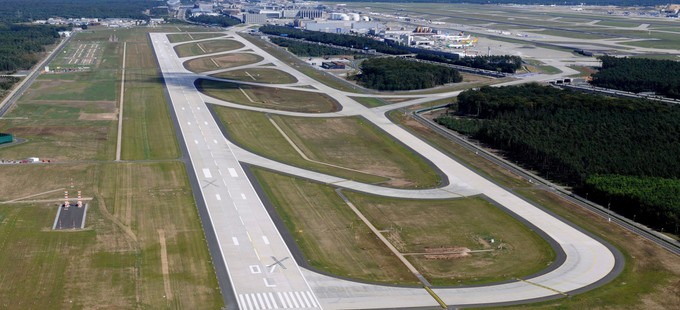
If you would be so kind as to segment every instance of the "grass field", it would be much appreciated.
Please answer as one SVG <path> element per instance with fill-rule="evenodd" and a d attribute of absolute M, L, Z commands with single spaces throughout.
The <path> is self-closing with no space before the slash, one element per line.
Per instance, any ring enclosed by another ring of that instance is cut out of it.
<path fill-rule="evenodd" d="M 215 110 L 236 142 L 245 148 L 263 156 L 296 166 L 362 182 L 377 183 L 394 187 L 414 188 L 433 187 L 440 182 L 439 176 L 424 160 L 394 141 L 388 136 L 361 118 L 302 118 L 275 116 L 271 117 L 293 142 L 311 161 L 306 160 L 290 145 L 267 117 L 261 113 L 214 106 Z M 320 163 L 332 164 L 336 166 L 325 165 Z"/>
<path fill-rule="evenodd" d="M 590 309 L 599 308 L 632 309 L 671 309 L 680 303 L 680 294 L 678 294 L 678 283 L 680 283 L 680 260 L 674 255 L 652 244 L 648 241 L 600 218 L 561 198 L 548 191 L 533 188 L 534 185 L 529 183 L 506 170 L 500 168 L 458 145 L 451 142 L 398 112 L 394 112 L 390 115 L 411 131 L 470 166 L 476 171 L 511 189 L 516 193 L 536 202 L 581 227 L 603 237 L 623 252 L 626 258 L 626 266 L 622 274 L 611 283 L 592 291 L 565 299 L 517 307 L 508 307 L 515 309 L 533 308 L 554 309 Z"/>
<path fill-rule="evenodd" d="M 164 308 L 220 308 L 221 299 L 203 235 L 183 167 L 180 163 L 124 164 L 29 165 L 0 167 L 0 183 L 11 191 L 2 194 L 3 199 L 12 199 L 70 186 L 69 177 L 73 177 L 74 189 L 82 190 L 85 197 L 95 197 L 88 209 L 86 230 L 77 232 L 52 232 L 51 228 L 57 208 L 56 203 L 42 202 L 38 203 L 18 202 L 11 204 L 0 204 L 0 251 L 5 254 L 0 255 L 0 308 L 15 308 Z M 170 273 L 164 276 L 162 270 L 160 238 L 163 234 Z M 31 198 L 61 200 L 63 192 L 57 191 Z M 164 289 L 167 281 L 169 291 Z"/>
<path fill-rule="evenodd" d="M 121 158 L 129 160 L 144 159 L 170 159 L 179 157 L 179 151 L 172 122 L 170 118 L 160 74 L 157 68 L 157 63 L 146 32 L 142 29 L 128 30 L 134 34 L 130 36 L 127 43 L 125 104 L 124 109 L 123 132 Z"/>
<path fill-rule="evenodd" d="M 250 82 L 255 82 L 269 84 L 285 84 L 296 83 L 297 79 L 293 76 L 280 70 L 268 68 L 249 68 L 247 69 L 239 69 L 220 73 L 212 75 L 215 77 L 236 80 Z"/>
<path fill-rule="evenodd" d="M 56 100 L 42 99 L 34 94 L 23 97 L 7 119 L 0 120 L 0 129 L 30 140 L 25 143 L 0 149 L 0 158 L 11 159 L 33 156 L 59 160 L 58 164 L 0 165 L 0 211 L 0 290 L 0 308 L 19 309 L 89 309 L 180 308 L 219 309 L 223 304 L 183 163 L 179 161 L 124 163 L 109 163 L 115 154 L 118 80 L 123 41 L 127 42 L 127 81 L 136 87 L 126 88 L 126 113 L 124 147 L 137 148 L 135 137 L 139 136 L 149 148 L 149 155 L 138 156 L 140 150 L 124 152 L 131 159 L 177 158 L 178 154 L 174 135 L 146 35 L 148 28 L 115 31 L 121 41 L 104 48 L 104 61 L 92 71 L 90 77 L 112 76 L 111 89 L 91 90 L 92 95 L 85 95 L 77 88 L 69 94 L 68 87 L 90 88 L 86 79 L 74 74 L 55 75 L 39 79 L 46 84 L 35 84 L 29 91 L 48 97 L 52 89 L 65 90 Z M 84 197 L 93 197 L 88 208 L 86 230 L 77 232 L 52 232 L 51 228 L 59 201 L 63 200 L 63 188 L 72 192 L 82 190 Z M 78 34 L 80 40 L 101 40 L 114 32 L 102 30 Z M 149 127 L 148 134 L 134 126 L 138 121 Z"/>
<path fill-rule="evenodd" d="M 177 43 L 181 42 L 197 40 L 213 38 L 219 37 L 224 35 L 225 34 L 217 33 L 182 33 L 180 34 L 170 34 L 169 33 L 168 38 L 171 43 Z"/>
<path fill-rule="evenodd" d="M 333 188 L 316 183 L 279 174 L 260 169 L 253 169 L 264 190 L 311 266 L 323 271 L 340 276 L 379 282 L 417 284 L 418 280 L 409 271 L 371 232 L 369 228 L 352 212 L 335 192 Z"/>
<path fill-rule="evenodd" d="M 287 89 L 255 86 L 201 79 L 196 82 L 198 89 L 207 95 L 223 100 L 243 105 L 267 108 L 276 110 L 315 113 L 319 113 L 334 112 L 339 110 L 340 106 L 336 101 L 326 94 L 301 91 Z"/>
<path fill-rule="evenodd" d="M 184 67 L 188 70 L 198 73 L 220 69 L 224 69 L 256 63 L 263 60 L 262 56 L 250 53 L 234 53 L 220 56 L 199 58 L 190 60 L 184 63 Z"/>
<path fill-rule="evenodd" d="M 205 41 L 193 43 L 188 43 L 179 45 L 174 48 L 179 57 L 185 57 L 229 51 L 244 47 L 244 45 L 237 41 L 225 39 L 215 40 Z"/>
<path fill-rule="evenodd" d="M 242 35 L 242 37 L 254 44 L 269 54 L 286 63 L 308 76 L 330 87 L 343 91 L 359 93 L 375 93 L 372 91 L 366 90 L 325 72 L 315 69 L 297 57 L 275 45 L 250 35 Z"/>
<path fill-rule="evenodd" d="M 470 253 L 470 256 L 447 259 L 432 259 L 420 254 L 406 256 L 414 265 L 432 284 L 446 286 L 466 284 L 479 284 L 507 280 L 532 274 L 546 268 L 554 259 L 554 253 L 547 242 L 524 225 L 482 198 L 476 197 L 442 200 L 411 200 L 388 198 L 355 193 L 345 194 L 379 230 L 385 231 L 384 234 L 402 254 L 413 253 L 422 253 L 439 248 L 448 248 L 463 247 L 473 251 L 482 250 L 489 252 Z"/>
<path fill-rule="evenodd" d="M 426 259 L 421 255 L 408 255 L 409 260 L 435 285 L 459 285 L 504 280 L 527 275 L 544 268 L 553 257 L 552 251 L 542 239 L 506 214 L 480 198 L 422 201 L 386 198 L 351 192 L 346 194 L 370 221 L 403 253 L 425 252 L 426 248 L 462 246 L 472 249 L 495 249 L 491 252 L 475 253 L 470 256 L 445 260 Z M 407 284 L 414 284 L 415 280 L 405 267 L 374 237 L 370 231 L 338 196 L 332 187 L 255 168 L 255 173 L 280 216 L 297 241 L 298 245 L 312 266 L 331 273 L 365 280 Z M 496 248 L 501 242 L 504 246 L 503 251 Z M 490 243 L 491 238 L 496 238 L 494 245 Z"/>

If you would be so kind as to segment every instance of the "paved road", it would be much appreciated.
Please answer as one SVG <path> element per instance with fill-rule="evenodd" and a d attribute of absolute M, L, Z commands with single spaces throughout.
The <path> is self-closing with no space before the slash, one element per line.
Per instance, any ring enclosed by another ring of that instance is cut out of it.
<path fill-rule="evenodd" d="M 179 126 L 194 168 L 192 172 L 201 183 L 201 195 L 208 210 L 236 298 L 241 309 L 254 309 L 259 298 L 283 302 L 286 295 L 277 300 L 279 293 L 297 297 L 308 297 L 306 305 L 314 305 L 328 309 L 346 309 L 436 307 L 437 303 L 425 290 L 417 288 L 404 288 L 358 283 L 323 275 L 298 267 L 286 245 L 239 165 L 239 161 L 283 171 L 310 179 L 328 183 L 332 177 L 275 162 L 240 149 L 226 139 L 206 106 L 206 101 L 227 105 L 235 105 L 198 94 L 192 82 L 200 76 L 187 71 L 182 65 L 183 60 L 176 56 L 164 33 L 152 33 L 151 37 L 166 83 Z M 622 265 L 620 254 L 600 241 L 516 196 L 473 172 L 390 121 L 384 116 L 385 108 L 369 109 L 349 98 L 351 94 L 336 90 L 314 81 L 245 40 L 230 30 L 228 34 L 280 69 L 296 77 L 300 84 L 312 85 L 337 100 L 342 106 L 342 111 L 325 116 L 361 115 L 399 141 L 428 158 L 447 177 L 448 182 L 443 188 L 452 187 L 455 191 L 437 190 L 442 197 L 458 197 L 462 195 L 483 194 L 541 233 L 557 247 L 558 253 L 557 263 L 542 273 L 523 280 L 478 287 L 434 289 L 436 293 L 449 305 L 500 304 L 559 297 L 605 283 L 620 272 Z M 346 183 L 341 186 L 385 195 L 385 190 L 358 183 Z M 433 189 L 424 192 L 410 191 L 398 193 L 400 197 L 415 197 Z M 272 257 L 279 261 L 285 257 L 291 257 L 283 262 L 287 269 L 280 268 Z M 279 114 L 292 114 L 276 110 L 256 109 L 265 112 Z M 258 306 L 266 310 L 272 305 L 263 300 Z M 453 94 L 430 95 L 429 100 Z M 550 79 L 555 77 L 541 76 L 530 79 Z M 298 114 L 306 116 L 320 116 L 316 114 Z M 298 299 L 298 306 L 305 300 Z"/>

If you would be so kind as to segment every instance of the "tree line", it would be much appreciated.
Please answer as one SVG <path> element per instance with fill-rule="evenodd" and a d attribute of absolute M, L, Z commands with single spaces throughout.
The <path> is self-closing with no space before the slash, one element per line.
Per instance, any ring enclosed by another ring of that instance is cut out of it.
<path fill-rule="evenodd" d="M 658 94 L 673 98 L 680 98 L 680 62 L 669 60 L 662 60 L 639 58 L 618 58 L 610 56 L 599 57 L 602 62 L 602 69 L 598 72 L 592 75 L 592 84 L 601 87 L 610 88 L 638 93 L 641 92 L 654 92 Z"/>
<path fill-rule="evenodd" d="M 655 195 L 672 195 L 673 192 L 653 192 L 654 185 L 640 188 L 644 193 L 622 194 L 612 190 L 615 186 L 604 186 L 602 179 L 596 179 L 599 174 L 611 179 L 627 177 L 640 178 L 642 182 L 657 183 L 659 178 L 677 181 L 680 176 L 680 158 L 677 154 L 680 149 L 680 106 L 673 106 L 654 101 L 614 98 L 582 93 L 531 84 L 527 85 L 495 88 L 486 87 L 461 93 L 452 115 L 441 116 L 435 121 L 449 128 L 464 133 L 505 152 L 510 159 L 539 172 L 546 177 L 571 185 L 582 195 L 597 191 L 591 198 L 604 205 L 611 201 L 611 208 L 626 215 L 635 214 L 646 224 L 656 227 L 675 228 L 680 210 L 680 204 L 667 204 Z M 680 201 L 680 196 L 675 196 L 672 201 Z"/>
<path fill-rule="evenodd" d="M 277 37 L 271 37 L 271 42 L 279 46 L 287 48 L 288 51 L 298 56 L 305 57 L 319 57 L 329 55 L 358 55 L 358 53 L 350 50 L 323 45 L 316 43 L 310 43 Z"/>
<path fill-rule="evenodd" d="M 47 45 L 55 44 L 59 38 L 59 31 L 65 29 L 62 27 L 25 25 L 21 24 L 10 24 L 0 23 L 0 71 L 7 72 L 12 72 L 17 70 L 28 69 L 37 63 L 40 58 L 39 53 L 44 51 L 44 46 Z"/>
<path fill-rule="evenodd" d="M 37 20 L 45 20 L 52 17 L 77 18 L 81 17 L 100 18 L 109 18 L 113 17 L 141 19 L 148 20 L 149 17 L 143 14 L 145 10 L 161 4 L 157 1 L 151 0 L 137 0 L 133 1 L 127 0 L 3 0 L 0 6 L 0 20 L 8 22 L 23 22 Z"/>
<path fill-rule="evenodd" d="M 521 68 L 522 62 L 521 58 L 517 56 L 493 56 L 461 57 L 457 54 L 440 51 L 419 49 L 418 48 L 400 45 L 396 43 L 378 41 L 371 38 L 353 35 L 302 30 L 289 27 L 270 25 L 260 27 L 260 31 L 267 34 L 281 36 L 334 45 L 359 49 L 374 50 L 380 53 L 392 55 L 415 54 L 420 59 L 481 69 L 491 70 L 512 73 Z"/>
<path fill-rule="evenodd" d="M 241 23 L 241 21 L 235 17 L 223 15 L 219 16 L 200 15 L 195 17 L 188 17 L 187 19 L 193 22 L 205 24 L 210 25 L 214 25 L 222 27 L 230 27 Z"/>
<path fill-rule="evenodd" d="M 361 74 L 355 76 L 359 83 L 366 87 L 379 90 L 409 90 L 429 88 L 449 83 L 462 82 L 462 77 L 457 70 L 447 67 L 418 62 L 397 58 L 374 58 L 364 60 L 361 64 Z"/>

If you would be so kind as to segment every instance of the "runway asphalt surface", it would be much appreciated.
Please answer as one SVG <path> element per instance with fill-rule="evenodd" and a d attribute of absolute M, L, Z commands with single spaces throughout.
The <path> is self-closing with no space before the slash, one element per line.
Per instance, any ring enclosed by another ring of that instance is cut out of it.
<path fill-rule="evenodd" d="M 204 224 L 207 236 L 215 235 L 209 243 L 216 265 L 223 259 L 224 267 L 216 266 L 222 289 L 227 301 L 243 309 L 305 308 L 310 309 L 349 309 L 439 307 L 438 303 L 422 288 L 388 286 L 355 282 L 325 275 L 300 267 L 241 165 L 246 164 L 263 167 L 344 188 L 394 197 L 413 198 L 452 198 L 479 194 L 484 195 L 538 230 L 558 248 L 558 265 L 525 279 L 490 285 L 458 288 L 432 288 L 447 305 L 461 306 L 516 303 L 561 297 L 601 285 L 613 279 L 622 269 L 622 257 L 616 250 L 538 207 L 523 200 L 501 187 L 478 175 L 390 121 L 384 114 L 387 110 L 454 95 L 459 92 L 412 96 L 421 98 L 371 110 L 348 97 L 353 94 L 334 89 L 315 81 L 263 51 L 237 34 L 235 28 L 227 31 L 225 35 L 244 44 L 246 48 L 214 55 L 251 51 L 265 58 L 263 62 L 227 69 L 232 70 L 269 63 L 299 79 L 297 85 L 312 85 L 318 90 L 336 99 L 342 106 L 342 110 L 334 113 L 306 114 L 242 106 L 205 96 L 195 89 L 194 80 L 205 76 L 187 71 L 182 64 L 187 58 L 180 59 L 175 53 L 165 33 L 154 33 L 150 35 L 163 76 L 186 154 L 190 160 L 190 171 L 200 211 L 203 207 L 211 225 Z M 414 190 L 398 190 L 349 181 L 276 162 L 251 153 L 229 142 L 205 103 L 236 107 L 276 114 L 316 117 L 335 117 L 360 115 L 394 138 L 431 161 L 449 180 L 438 189 Z M 533 76 L 513 83 L 522 83 L 528 80 L 554 79 L 554 76 Z M 278 85 L 260 85 L 264 87 L 283 87 Z M 299 91 L 306 90 L 288 85 Z"/>

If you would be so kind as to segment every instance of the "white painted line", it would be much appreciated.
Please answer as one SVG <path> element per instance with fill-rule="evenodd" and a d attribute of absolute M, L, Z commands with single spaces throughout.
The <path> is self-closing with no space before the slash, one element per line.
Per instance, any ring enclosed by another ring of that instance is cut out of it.
<path fill-rule="evenodd" d="M 260 308 L 265 308 L 265 304 L 260 293 L 256 293 L 256 296 L 260 306 Z"/>
<path fill-rule="evenodd" d="M 279 308 L 276 302 L 276 300 L 271 292 L 268 292 L 268 295 L 270 298 L 274 307 L 274 309 L 278 309 Z"/>
<path fill-rule="evenodd" d="M 290 297 L 286 294 L 288 293 L 284 292 L 283 295 L 288 305 L 290 305 L 289 308 L 292 308 L 293 307 L 293 303 L 291 302 Z M 297 306 L 296 307 L 297 309 Z"/>
<path fill-rule="evenodd" d="M 196 109 L 200 111 L 200 107 L 196 107 L 198 108 Z"/>
<path fill-rule="evenodd" d="M 285 295 L 288 299 L 289 294 L 293 304 L 295 308 L 299 308 L 300 307 L 295 297 L 292 293 L 293 292 L 286 292 Z"/>
<path fill-rule="evenodd" d="M 208 178 L 212 178 L 212 176 L 210 170 L 206 168 L 204 168 L 202 169 L 205 177 Z"/>
<path fill-rule="evenodd" d="M 218 173 L 219 173 L 221 177 L 222 175 L 222 174 L 221 170 L 218 169 Z M 217 163 L 215 160 L 215 165 L 217 165 Z"/>
<path fill-rule="evenodd" d="M 317 307 L 317 304 L 314 297 L 310 291 L 307 291 L 306 293 L 310 299 L 311 302 L 313 307 Z"/>
<path fill-rule="evenodd" d="M 305 292 L 300 292 L 300 294 L 298 295 L 298 292 L 295 292 L 295 294 L 299 296 L 302 296 L 303 301 L 304 299 L 305 304 L 307 307 L 311 307 L 311 302 L 310 304 L 307 298 L 304 293 Z"/>
<path fill-rule="evenodd" d="M 217 144 L 219 142 L 215 139 L 213 139 L 214 144 Z"/>
<path fill-rule="evenodd" d="M 217 200 L 220 201 L 221 200 L 221 196 L 218 194 L 215 195 Z"/>
<path fill-rule="evenodd" d="M 246 294 L 246 298 L 248 306 L 248 309 L 253 309 L 253 306 L 251 302 L 249 294 Z"/>
<path fill-rule="evenodd" d="M 266 294 L 267 293 L 263 293 L 263 298 L 266 304 L 267 309 L 272 309 L 272 306 Z"/>
<path fill-rule="evenodd" d="M 270 243 L 267 237 L 266 236 L 262 236 L 262 238 L 265 244 L 267 245 L 271 244 Z"/>
<path fill-rule="evenodd" d="M 181 107 L 181 110 L 185 110 L 185 108 L 183 107 Z"/>
<path fill-rule="evenodd" d="M 239 241 L 238 241 L 237 237 L 232 237 L 232 242 L 233 240 L 234 245 L 238 246 L 239 245 Z"/>
<path fill-rule="evenodd" d="M 228 189 L 228 194 L 231 199 L 232 195 L 230 191 Z M 226 182 L 225 183 L 226 185 Z"/>
<path fill-rule="evenodd" d="M 204 125 L 208 125 L 208 122 L 206 121 L 204 121 Z"/>
<path fill-rule="evenodd" d="M 191 123 L 191 122 L 187 122 L 187 123 L 190 127 Z"/>
<path fill-rule="evenodd" d="M 281 293 L 280 292 L 276 292 L 277 295 L 281 303 L 283 308 L 289 308 L 289 307 L 284 300 L 284 299 Z"/>
<path fill-rule="evenodd" d="M 241 216 L 239 216 L 239 217 L 241 224 L 245 226 L 245 225 Z"/>
<path fill-rule="evenodd" d="M 269 278 L 263 278 L 266 287 L 276 287 L 276 285 L 274 284 L 269 283 Z M 270 295 L 270 298 L 271 296 L 273 301 L 273 296 Z M 275 301 L 274 300 L 274 305 L 276 305 Z M 271 294 L 270 292 L 269 294 Z"/>
<path fill-rule="evenodd" d="M 198 144 L 198 140 L 194 140 L 195 144 Z"/>
<path fill-rule="evenodd" d="M 252 239 L 249 233 L 250 232 L 246 232 L 248 238 L 251 243 L 252 243 Z"/>
<path fill-rule="evenodd" d="M 258 260 L 261 261 L 261 259 L 257 250 L 258 249 L 253 248 L 254 251 Z"/>
<path fill-rule="evenodd" d="M 246 200 L 246 195 L 243 193 L 241 193 L 241 196 L 243 200 Z"/>
<path fill-rule="evenodd" d="M 239 294 L 240 306 L 240 307 L 245 308 L 246 304 L 246 302 L 243 294 Z"/>
<path fill-rule="evenodd" d="M 235 178 L 236 177 L 238 177 L 238 175 L 235 169 L 233 168 L 228 168 L 228 170 L 231 176 Z"/>
<path fill-rule="evenodd" d="M 261 272 L 261 270 L 259 266 L 257 265 L 250 265 L 249 268 L 251 272 L 251 273 L 256 274 L 262 273 Z"/>

